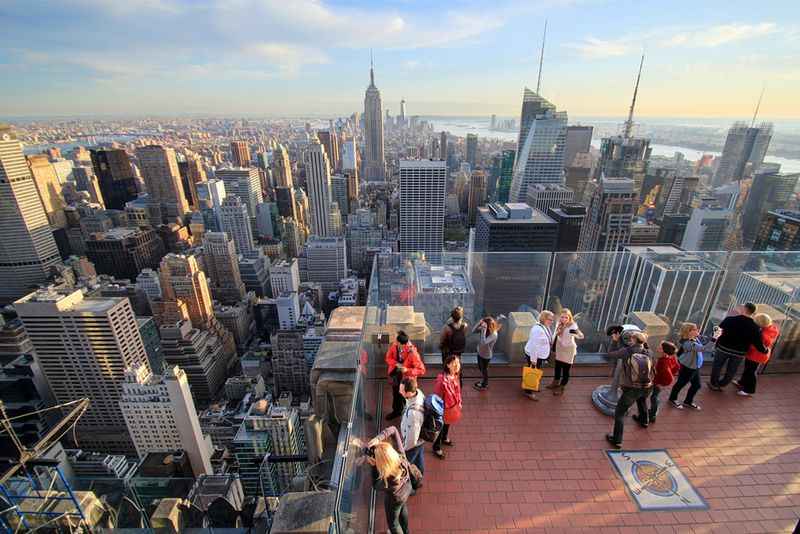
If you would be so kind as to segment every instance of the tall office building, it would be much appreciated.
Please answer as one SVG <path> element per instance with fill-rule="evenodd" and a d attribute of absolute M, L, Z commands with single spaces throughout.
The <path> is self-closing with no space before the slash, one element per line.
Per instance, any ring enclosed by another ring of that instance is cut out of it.
<path fill-rule="evenodd" d="M 762 123 L 757 127 L 749 126 L 743 122 L 736 122 L 729 130 L 720 160 L 713 179 L 713 185 L 718 186 L 734 181 L 738 181 L 751 175 L 761 167 L 767 152 L 773 131 L 773 125 L 769 123 Z"/>
<path fill-rule="evenodd" d="M 564 159 L 565 167 L 572 165 L 575 157 L 578 153 L 586 153 L 590 151 L 591 142 L 593 134 L 593 126 L 588 126 L 573 125 L 567 127 L 565 145 L 565 157 Z"/>
<path fill-rule="evenodd" d="M 800 173 L 788 174 L 763 172 L 755 174 L 744 207 L 742 215 L 742 234 L 744 246 L 750 248 L 757 238 L 760 226 L 766 214 L 770 211 L 787 207 L 795 196 L 794 192 L 800 179 Z"/>
<path fill-rule="evenodd" d="M 800 250 L 800 212 L 782 209 L 777 209 L 767 213 L 760 226 L 753 248 L 754 251 L 796 251 Z"/>
<path fill-rule="evenodd" d="M 475 310 L 478 315 L 495 315 L 519 310 L 523 306 L 531 306 L 538 310 L 542 309 L 546 283 L 551 253 L 556 247 L 558 227 L 554 220 L 522 203 L 498 204 L 478 208 L 478 215 L 475 231 L 471 278 L 476 293 Z"/>
<path fill-rule="evenodd" d="M 263 298 L 269 295 L 269 275 L 270 259 L 259 248 L 255 253 L 248 256 L 240 255 L 238 264 L 243 283 L 247 292 L 254 292 L 258 298 Z"/>
<path fill-rule="evenodd" d="M 222 180 L 225 184 L 225 188 L 226 196 L 238 196 L 247 208 L 249 217 L 255 218 L 257 211 L 257 205 L 264 201 L 262 190 L 261 183 L 257 168 L 251 167 L 249 168 L 232 168 L 218 169 L 215 173 L 215 177 Z"/>
<path fill-rule="evenodd" d="M 424 252 L 431 263 L 437 263 L 442 255 L 447 173 L 447 163 L 442 161 L 418 160 L 401 160 L 399 172 L 400 190 L 400 253 Z"/>
<path fill-rule="evenodd" d="M 733 214 L 729 209 L 720 207 L 713 201 L 703 201 L 701 205 L 693 209 L 687 224 L 681 246 L 686 251 L 719 251 L 724 250 L 724 243 L 728 233 L 729 227 Z"/>
<path fill-rule="evenodd" d="M 172 223 L 179 219 L 190 210 L 184 194 L 176 157 L 174 149 L 156 145 L 149 145 L 137 148 L 136 153 L 140 168 L 148 193 L 148 205 L 151 223 L 154 227 L 164 223 Z"/>
<path fill-rule="evenodd" d="M 576 202 L 588 203 L 586 192 L 587 187 L 592 175 L 592 168 L 593 162 L 591 153 L 587 152 L 576 154 L 571 163 L 565 168 L 565 185 L 574 192 L 574 197 Z M 588 196 L 591 197 L 591 192 Z"/>
<path fill-rule="evenodd" d="M 622 136 L 618 135 L 602 139 L 600 153 L 600 159 L 595 171 L 595 177 L 598 181 L 601 175 L 610 178 L 627 178 L 633 180 L 635 196 L 638 200 L 647 171 L 647 164 L 651 151 L 649 139 Z"/>
<path fill-rule="evenodd" d="M 376 222 L 374 213 L 367 209 L 362 208 L 351 214 L 348 220 L 347 233 L 348 266 L 359 274 L 359 276 L 367 277 L 372 270 L 372 262 L 368 253 L 368 249 L 374 249 L 380 246 L 385 237 L 385 227 L 379 226 Z"/>
<path fill-rule="evenodd" d="M 290 392 L 293 398 L 305 399 L 310 396 L 309 366 L 305 356 L 303 340 L 306 329 L 301 328 L 297 329 L 278 331 L 273 338 L 273 354 L 272 361 L 275 396 L 285 392 Z"/>
<path fill-rule="evenodd" d="M 0 125 L 0 303 L 8 303 L 28 293 L 32 287 L 45 282 L 50 275 L 51 269 L 61 264 L 61 258 L 33 178 L 23 155 L 21 145 L 9 127 Z"/>
<path fill-rule="evenodd" d="M 64 403 L 87 397 L 91 402 L 87 412 L 78 420 L 76 433 L 80 447 L 91 450 L 126 454 L 134 453 L 134 448 L 119 403 L 123 391 L 124 369 L 132 367 L 149 366 L 145 349 L 129 298 L 85 298 L 81 290 L 59 290 L 50 288 L 36 291 L 15 302 L 14 306 L 31 339 L 44 375 L 50 385 L 57 403 Z"/>
<path fill-rule="evenodd" d="M 448 137 L 448 132 L 442 131 L 440 135 L 439 150 L 439 159 L 443 161 L 448 162 L 448 154 L 449 150 Z"/>
<path fill-rule="evenodd" d="M 288 152 L 286 148 L 280 144 L 273 150 L 273 159 L 272 163 L 273 171 L 273 178 L 276 188 L 286 188 L 291 189 L 294 187 L 292 174 L 292 170 Z"/>
<path fill-rule="evenodd" d="M 466 160 L 469 164 L 471 170 L 475 170 L 477 162 L 478 140 L 477 134 L 469 133 L 466 136 Z"/>
<path fill-rule="evenodd" d="M 278 209 L 278 214 L 282 217 L 288 217 L 297 220 L 295 193 L 293 188 L 283 187 L 278 187 L 275 189 L 276 201 Z"/>
<path fill-rule="evenodd" d="M 630 232 L 636 205 L 636 194 L 634 190 L 634 183 L 632 179 L 606 177 L 602 179 L 589 204 L 586 218 L 582 227 L 578 250 L 586 252 L 593 251 L 617 251 L 620 247 L 628 244 L 630 237 Z"/>
<path fill-rule="evenodd" d="M 503 150 L 501 154 L 500 170 L 497 187 L 497 201 L 500 203 L 508 202 L 510 194 L 514 168 L 514 163 L 516 156 L 516 150 Z"/>
<path fill-rule="evenodd" d="M 568 117 L 565 111 L 558 112 L 553 104 L 529 89 L 525 87 L 521 114 L 518 147 L 511 186 L 510 200 L 514 202 L 525 202 L 529 185 L 537 183 L 550 183 L 563 184 L 563 179 L 566 132 Z"/>
<path fill-rule="evenodd" d="M 665 214 L 659 221 L 660 228 L 657 243 L 665 245 L 670 245 L 681 246 L 690 217 L 690 215 L 677 213 L 675 214 Z"/>
<path fill-rule="evenodd" d="M 121 279 L 135 280 L 141 270 L 146 268 L 157 269 L 165 253 L 164 244 L 156 232 L 152 228 L 144 227 L 140 228 L 116 227 L 101 233 L 92 233 L 85 243 L 87 257 L 94 265 L 97 273 L 109 275 Z"/>
<path fill-rule="evenodd" d="M 339 174 L 331 176 L 331 189 L 332 199 L 338 206 L 344 220 L 350 211 L 349 209 L 350 201 L 348 193 L 348 185 L 349 177 Z"/>
<path fill-rule="evenodd" d="M 558 184 L 532 184 L 528 189 L 526 200 L 528 205 L 546 214 L 549 208 L 556 208 L 565 203 L 571 203 L 574 199 L 574 192 L 562 185 Z"/>
<path fill-rule="evenodd" d="M 142 458 L 152 452 L 172 452 L 180 449 L 187 453 L 195 476 L 214 474 L 211 464 L 210 445 L 202 434 L 196 408 L 185 372 L 177 366 L 166 368 L 163 375 L 154 375 L 148 366 L 139 366 L 126 369 L 122 386 L 123 391 L 120 401 L 120 407 L 138 456 Z"/>
<path fill-rule="evenodd" d="M 250 149 L 249 144 L 245 141 L 238 140 L 231 142 L 230 148 L 232 157 L 231 160 L 234 166 L 244 168 L 250 167 L 251 162 Z"/>
<path fill-rule="evenodd" d="M 558 226 L 557 241 L 555 251 L 577 251 L 578 249 L 581 230 L 586 214 L 586 207 L 578 203 L 565 203 L 557 207 L 552 207 L 547 210 L 546 215 L 554 220 Z"/>
<path fill-rule="evenodd" d="M 196 257 L 192 255 L 167 254 L 162 260 L 159 270 L 163 300 L 173 302 L 180 301 L 186 308 L 187 316 L 191 321 L 193 327 L 201 329 L 207 328 L 213 323 L 213 302 L 208 282 L 205 273 L 201 270 Z M 160 324 L 173 323 L 177 321 L 164 321 Z"/>
<path fill-rule="evenodd" d="M 245 287 L 241 277 L 235 245 L 233 239 L 224 232 L 206 232 L 203 238 L 203 257 L 205 270 L 209 278 L 212 294 L 216 300 L 226 305 L 234 305 L 240 302 L 245 296 Z"/>
<path fill-rule="evenodd" d="M 136 199 L 138 191 L 135 175 L 128 155 L 124 149 L 91 149 L 90 152 L 93 169 L 97 177 L 106 209 L 124 210 L 126 203 Z"/>
<path fill-rule="evenodd" d="M 297 257 L 290 260 L 283 260 L 272 265 L 269 270 L 270 283 L 273 297 L 277 297 L 284 293 L 298 292 L 300 284 L 299 267 Z"/>
<path fill-rule="evenodd" d="M 485 171 L 472 171 L 470 182 L 468 205 L 468 226 L 475 226 L 478 213 L 478 208 L 486 203 L 487 193 L 487 176 Z"/>
<path fill-rule="evenodd" d="M 344 238 L 338 237 L 325 237 L 311 236 L 306 243 L 306 253 L 308 281 L 319 283 L 326 294 L 338 289 L 340 281 L 348 276 L 346 245 Z"/>
<path fill-rule="evenodd" d="M 247 208 L 244 202 L 237 196 L 227 196 L 223 202 L 220 211 L 220 218 L 222 230 L 232 237 L 238 253 L 246 255 L 253 253 L 256 249 L 254 244 L 252 230 Z"/>
<path fill-rule="evenodd" d="M 311 232 L 322 237 L 332 235 L 330 224 L 331 185 L 330 167 L 327 155 L 323 146 L 315 137 L 309 145 L 305 154 L 306 182 L 311 212 Z"/>
<path fill-rule="evenodd" d="M 366 91 L 364 103 L 364 133 L 365 141 L 364 174 L 366 181 L 385 181 L 384 133 L 382 105 L 380 92 L 374 83 L 374 73 L 372 63 L 370 69 L 370 84 Z"/>
<path fill-rule="evenodd" d="M 291 407 L 273 405 L 269 407 L 268 417 L 264 421 L 264 426 L 269 433 L 271 445 L 271 454 L 278 456 L 297 456 L 305 453 L 304 441 L 303 436 L 304 431 L 300 417 L 297 410 Z M 282 492 L 290 487 L 294 478 L 302 472 L 303 464 L 298 462 L 287 462 L 283 463 L 275 463 L 275 468 L 271 476 L 272 480 L 271 485 Z"/>
<path fill-rule="evenodd" d="M 84 191 L 90 194 L 90 202 L 97 204 L 104 208 L 106 208 L 99 182 L 94 172 L 92 167 L 79 166 L 74 168 L 73 173 L 75 180 L 75 186 L 78 191 Z"/>
<path fill-rule="evenodd" d="M 27 157 L 28 165 L 50 225 L 54 229 L 66 227 L 67 223 L 64 211 L 65 204 L 62 192 L 62 186 L 53 166 L 45 154 L 31 155 Z"/>
<path fill-rule="evenodd" d="M 323 146 L 327 155 L 331 173 L 341 171 L 339 139 L 335 129 L 332 128 L 328 130 L 319 130 L 316 135 Z"/>

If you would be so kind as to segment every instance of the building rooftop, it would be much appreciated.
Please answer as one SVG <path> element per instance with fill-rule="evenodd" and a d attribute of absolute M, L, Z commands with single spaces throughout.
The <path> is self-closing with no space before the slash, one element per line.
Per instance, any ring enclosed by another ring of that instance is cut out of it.
<path fill-rule="evenodd" d="M 418 293 L 470 293 L 474 291 L 465 270 L 463 266 L 445 266 L 433 265 L 423 262 L 415 262 L 415 269 Z"/>
<path fill-rule="evenodd" d="M 143 232 L 139 228 L 123 227 L 117 227 L 104 231 L 106 232 L 95 233 L 90 236 L 90 240 L 104 240 L 108 241 L 115 240 L 123 240 L 127 238 L 133 237 Z"/>
<path fill-rule="evenodd" d="M 796 273 L 744 273 L 747 275 L 757 280 L 762 283 L 789 295 L 794 295 L 800 286 L 800 274 Z"/>
<path fill-rule="evenodd" d="M 796 223 L 800 224 L 800 211 L 796 211 L 784 209 L 777 209 L 769 212 L 778 216 L 785 219 L 789 219 Z"/>
<path fill-rule="evenodd" d="M 515 225 L 524 224 L 556 224 L 554 220 L 542 212 L 523 203 L 509 203 L 505 204 L 491 204 L 487 207 L 478 207 L 479 215 L 489 221 L 492 225 L 505 224 Z"/>

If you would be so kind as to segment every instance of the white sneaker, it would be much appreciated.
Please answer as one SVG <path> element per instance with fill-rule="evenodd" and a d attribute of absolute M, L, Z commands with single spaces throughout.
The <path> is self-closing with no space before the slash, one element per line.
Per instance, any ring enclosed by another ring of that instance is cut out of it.
<path fill-rule="evenodd" d="M 740 390 L 736 393 L 740 396 L 747 397 L 752 397 L 752 394 L 746 392 L 742 390 Z"/>

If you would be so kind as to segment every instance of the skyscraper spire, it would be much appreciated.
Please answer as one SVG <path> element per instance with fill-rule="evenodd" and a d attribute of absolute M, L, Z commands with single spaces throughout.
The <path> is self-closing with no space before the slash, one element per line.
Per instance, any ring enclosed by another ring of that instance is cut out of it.
<path fill-rule="evenodd" d="M 751 128 L 754 127 L 755 123 L 760 107 L 765 90 L 765 85 L 763 85 L 762 88 L 754 113 L 751 123 Z"/>
<path fill-rule="evenodd" d="M 373 56 L 372 49 L 370 49 L 370 85 L 374 87 L 374 80 L 373 61 Z"/>
<path fill-rule="evenodd" d="M 537 86 L 536 91 L 537 95 L 540 94 L 541 79 L 543 63 L 544 51 L 546 39 L 547 23 L 547 19 L 545 19 L 544 27 L 543 38 L 540 55 L 539 69 L 538 72 Z"/>
<path fill-rule="evenodd" d="M 645 57 L 643 52 L 642 56 L 634 90 L 632 101 L 629 112 L 628 118 L 624 125 L 624 138 L 630 138 L 632 133 L 633 127 L 633 117 L 640 79 L 643 65 L 644 57 Z"/>

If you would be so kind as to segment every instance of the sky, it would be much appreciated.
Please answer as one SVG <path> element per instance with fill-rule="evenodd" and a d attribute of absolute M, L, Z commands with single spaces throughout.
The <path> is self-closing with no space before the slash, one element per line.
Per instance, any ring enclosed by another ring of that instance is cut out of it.
<path fill-rule="evenodd" d="M 149 115 L 340 116 L 362 109 L 364 92 L 369 80 L 370 49 L 374 55 L 376 84 L 382 93 L 384 107 L 397 114 L 401 97 L 406 99 L 409 114 L 518 116 L 524 85 L 535 87 L 543 26 L 548 24 L 541 94 L 573 116 L 621 116 L 627 113 L 641 53 L 646 56 L 637 106 L 637 116 L 749 118 L 763 88 L 762 118 L 800 119 L 800 4 L 795 0 L 669 0 L 661 2 L 584 0 L 446 0 L 438 3 L 427 0 L 368 1 L 347 0 L 1 0 L 0 5 L 0 117 L 109 114 Z"/>

